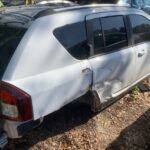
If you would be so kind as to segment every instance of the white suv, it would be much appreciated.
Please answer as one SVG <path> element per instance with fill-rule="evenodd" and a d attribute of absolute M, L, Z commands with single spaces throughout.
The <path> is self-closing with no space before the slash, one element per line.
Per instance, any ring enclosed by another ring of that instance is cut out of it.
<path fill-rule="evenodd" d="M 8 9 L 0 14 L 0 75 L 1 79 L 0 83 L 1 121 L 0 147 L 3 147 L 7 142 L 6 137 L 13 138 L 20 138 L 32 128 L 42 121 L 45 116 L 59 109 L 65 105 L 75 100 L 90 91 L 91 95 L 91 105 L 94 111 L 98 111 L 114 101 L 122 94 L 127 91 L 150 74 L 150 16 L 143 11 L 125 6 L 109 5 L 89 5 L 85 6 L 76 6 L 65 8 L 54 8 L 46 6 L 29 6 L 17 7 Z"/>

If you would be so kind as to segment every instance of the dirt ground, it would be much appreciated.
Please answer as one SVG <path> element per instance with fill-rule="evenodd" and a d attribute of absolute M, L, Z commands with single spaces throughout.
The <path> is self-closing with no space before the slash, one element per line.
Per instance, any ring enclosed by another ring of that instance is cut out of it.
<path fill-rule="evenodd" d="M 103 111 L 102 113 L 96 114 L 92 113 L 89 106 L 85 104 L 71 104 L 56 112 L 46 118 L 43 124 L 39 127 L 33 130 L 27 135 L 23 138 L 19 140 L 14 141 L 10 141 L 10 142 L 6 149 L 9 150 L 106 150 L 150 150 L 150 92 L 140 92 L 137 88 L 131 93 L 126 95 L 119 101 Z M 144 82 L 150 85 L 150 78 Z"/>

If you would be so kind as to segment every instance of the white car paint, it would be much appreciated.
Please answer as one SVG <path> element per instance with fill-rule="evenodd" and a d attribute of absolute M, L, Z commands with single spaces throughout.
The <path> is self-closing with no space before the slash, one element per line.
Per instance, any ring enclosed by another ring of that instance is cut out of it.
<path fill-rule="evenodd" d="M 58 41 L 53 34 L 53 30 L 58 27 L 74 23 L 78 21 L 84 21 L 86 16 L 88 16 L 86 19 L 90 19 L 94 16 L 89 14 L 95 13 L 94 17 L 101 17 L 120 14 L 120 15 L 131 14 L 140 14 L 150 18 L 150 17 L 143 12 L 142 11 L 130 8 L 124 8 L 120 13 L 117 8 L 113 7 L 106 7 L 104 11 L 108 13 L 102 13 L 100 9 L 96 8 L 93 12 L 85 10 L 75 12 L 73 11 L 54 14 L 39 18 L 31 25 L 14 54 L 6 70 L 2 80 L 3 80 L 14 85 L 30 94 L 32 99 L 33 113 L 33 120 L 39 119 L 55 111 L 91 90 L 97 91 L 101 103 L 108 101 L 117 96 L 127 89 L 137 81 L 133 81 L 138 77 L 133 72 L 141 63 L 137 64 L 135 48 L 131 47 L 105 55 L 103 55 L 85 60 L 78 60 L 72 57 L 62 45 Z M 5 130 L 10 138 L 18 138 L 19 136 L 16 129 L 21 122 L 14 122 L 6 120 L 5 123 Z M 139 82 L 150 70 L 145 70 L 138 79 Z M 145 64 L 149 63 L 148 57 L 146 56 L 143 61 L 146 61 Z"/>
<path fill-rule="evenodd" d="M 114 97 L 112 95 L 116 93 L 124 88 L 128 86 L 132 83 L 134 78 L 134 73 L 133 75 L 132 71 L 135 65 L 135 53 L 134 49 L 130 48 L 129 48 L 121 51 L 121 50 L 117 52 L 112 53 L 102 56 L 97 56 L 99 57 L 89 59 L 89 60 L 91 64 L 94 76 L 93 79 L 93 89 L 97 91 L 101 100 L 101 103 L 106 102 L 112 98 Z"/>
<path fill-rule="evenodd" d="M 86 62 L 77 63 L 72 65 L 44 73 L 34 76 L 32 76 L 22 79 L 11 82 L 11 84 L 13 84 L 20 88 L 22 88 L 28 93 L 32 96 L 32 101 L 34 117 L 34 120 L 47 115 L 59 109 L 73 100 L 79 97 L 87 92 L 90 88 L 90 86 L 92 82 L 92 72 L 87 73 L 81 72 L 89 65 L 88 61 L 84 61 Z"/>
<path fill-rule="evenodd" d="M 136 76 L 135 80 L 138 79 L 142 78 L 144 75 L 149 73 L 150 71 L 150 66 L 149 68 L 150 61 L 149 63 L 150 49 L 150 42 L 148 42 L 135 46 L 136 56 L 136 64 L 137 62 L 136 73 L 135 72 Z"/>

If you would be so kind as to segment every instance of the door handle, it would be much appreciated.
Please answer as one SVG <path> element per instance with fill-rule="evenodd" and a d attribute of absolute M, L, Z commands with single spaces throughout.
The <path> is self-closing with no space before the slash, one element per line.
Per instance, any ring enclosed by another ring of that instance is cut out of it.
<path fill-rule="evenodd" d="M 142 57 L 145 53 L 145 50 L 142 50 L 138 52 L 138 57 Z"/>

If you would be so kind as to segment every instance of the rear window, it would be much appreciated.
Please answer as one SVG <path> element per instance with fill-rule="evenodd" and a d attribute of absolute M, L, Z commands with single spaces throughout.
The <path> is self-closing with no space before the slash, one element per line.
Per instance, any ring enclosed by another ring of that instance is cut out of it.
<path fill-rule="evenodd" d="M 20 42 L 26 30 L 27 29 L 11 26 L 13 27 L 5 25 L 0 25 L 0 79 L 1 79 L 11 58 Z"/>
<path fill-rule="evenodd" d="M 86 35 L 86 31 L 84 22 L 79 22 L 77 23 L 71 24 L 58 28 L 54 30 L 54 34 L 55 36 L 58 40 L 66 49 L 71 55 L 77 59 L 81 59 L 80 60 L 87 58 L 89 55 L 89 49 L 87 43 Z"/>

